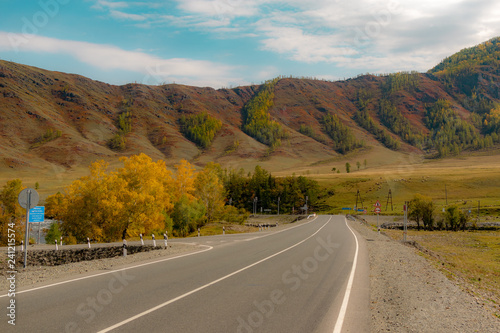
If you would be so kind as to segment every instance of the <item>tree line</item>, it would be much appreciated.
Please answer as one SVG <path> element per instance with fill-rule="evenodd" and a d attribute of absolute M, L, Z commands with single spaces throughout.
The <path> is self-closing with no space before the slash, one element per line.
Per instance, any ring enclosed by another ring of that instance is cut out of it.
<path fill-rule="evenodd" d="M 246 173 L 242 170 L 228 170 L 215 163 L 209 163 L 203 169 L 198 171 L 187 161 L 181 160 L 173 172 L 168 169 L 164 161 L 154 161 L 146 154 L 120 158 L 123 166 L 111 171 L 106 161 L 93 162 L 89 167 L 89 174 L 74 181 L 64 190 L 48 197 L 45 201 L 46 217 L 59 221 L 57 225 L 52 227 L 50 235 L 63 234 L 65 243 L 85 242 L 89 238 L 94 241 L 105 242 L 115 241 L 136 235 L 154 233 L 160 235 L 166 232 L 178 236 L 186 236 L 208 223 L 218 221 L 242 223 L 254 209 L 254 201 L 258 211 L 277 213 L 279 197 L 280 213 L 301 213 L 307 198 L 308 206 L 313 208 L 317 201 L 319 186 L 316 181 L 300 176 L 293 176 L 277 178 L 260 166 L 256 166 L 253 172 Z M 15 225 L 17 242 L 21 242 L 23 233 L 21 229 L 25 212 L 18 204 L 17 199 L 20 192 L 24 187 L 21 180 L 15 179 L 6 183 L 0 193 L 0 244 L 6 245 L 9 223 Z"/>
<path fill-rule="evenodd" d="M 417 71 L 406 72 L 401 72 L 390 74 L 385 77 L 385 82 L 381 86 L 383 94 L 386 98 L 389 97 L 396 92 L 403 90 L 410 92 L 413 92 L 418 89 L 420 82 L 420 75 Z"/>
<path fill-rule="evenodd" d="M 271 173 L 257 165 L 252 173 L 247 173 L 242 169 L 238 170 L 230 169 L 223 172 L 222 177 L 226 193 L 226 202 L 231 205 L 239 209 L 244 209 L 250 212 L 254 210 L 254 202 L 258 212 L 270 209 L 273 214 L 277 214 L 278 206 L 282 214 L 301 213 L 306 203 L 307 197 L 308 207 L 313 208 L 318 203 L 319 185 L 317 181 L 301 176 L 274 177 Z"/>
<path fill-rule="evenodd" d="M 61 221 L 60 230 L 68 237 L 80 242 L 89 238 L 99 241 L 113 241 L 143 233 L 162 233 L 167 230 L 175 235 L 184 236 L 201 226 L 227 213 L 224 209 L 224 189 L 215 164 L 210 163 L 203 170 L 196 172 L 193 166 L 184 160 L 175 166 L 175 172 L 168 171 L 164 161 L 159 160 L 155 162 L 146 154 L 120 158 L 124 167 L 109 171 L 109 165 L 103 161 L 93 162 L 90 167 L 90 175 L 74 181 L 65 191 L 48 197 L 45 203 L 47 216 Z"/>
<path fill-rule="evenodd" d="M 204 149 L 209 147 L 216 135 L 222 127 L 222 122 L 218 119 L 209 115 L 208 113 L 204 112 L 199 114 L 187 115 L 183 115 L 179 121 L 181 129 L 181 132 L 185 137 Z"/>
<path fill-rule="evenodd" d="M 242 108 L 242 121 L 243 119 L 242 129 L 245 133 L 254 138 L 258 141 L 273 148 L 277 147 L 281 145 L 281 140 L 286 137 L 286 133 L 282 127 L 277 121 L 273 120 L 269 112 L 274 102 L 274 88 L 279 79 L 278 78 L 268 81 L 260 87 L 260 89 L 256 95 L 252 97 L 248 103 Z"/>
<path fill-rule="evenodd" d="M 379 110 L 379 114 L 381 122 L 394 133 L 398 135 L 406 142 L 414 146 L 422 147 L 423 142 L 423 137 L 422 133 L 415 131 L 412 127 L 408 119 L 401 114 L 397 109 L 395 105 L 390 100 L 383 98 L 380 102 Z"/>
<path fill-rule="evenodd" d="M 356 95 L 356 99 L 358 108 L 354 116 L 354 119 L 358 124 L 360 126 L 370 133 L 374 135 L 376 139 L 389 149 L 396 150 L 400 148 L 400 143 L 390 135 L 388 131 L 376 125 L 375 121 L 373 119 L 369 114 L 368 110 L 368 106 L 370 102 L 374 96 L 373 92 L 368 89 L 361 88 L 357 90 Z"/>
<path fill-rule="evenodd" d="M 490 147 L 500 142 L 500 105 L 479 96 L 473 96 L 474 100 L 479 102 L 480 111 L 472 113 L 469 120 L 465 120 L 456 113 L 448 100 L 441 99 L 427 105 L 423 121 L 425 126 L 429 129 L 429 134 L 424 134 L 413 127 L 410 122 L 395 106 L 394 97 L 390 93 L 376 101 L 377 111 L 380 121 L 385 127 L 398 136 L 404 141 L 418 148 L 433 152 L 435 157 L 443 157 L 460 154 L 463 150 L 478 150 Z M 384 129 L 379 127 L 368 111 L 368 106 L 374 96 L 372 91 L 365 89 L 359 89 L 356 94 L 356 98 L 358 109 L 354 116 L 355 121 L 388 148 L 396 150 L 400 147 L 399 141 L 394 138 Z"/>
<path fill-rule="evenodd" d="M 497 37 L 474 47 L 464 49 L 448 57 L 428 72 L 437 76 L 445 85 L 449 90 L 458 89 L 462 90 L 465 94 L 470 96 L 473 91 L 477 86 L 478 80 L 478 75 L 477 68 L 481 67 L 487 71 L 500 67 L 499 47 L 500 43 L 500 38 Z"/>
<path fill-rule="evenodd" d="M 322 121 L 323 128 L 325 132 L 333 141 L 333 149 L 342 154 L 345 154 L 357 148 L 363 147 L 365 143 L 358 141 L 352 133 L 348 126 L 344 125 L 340 120 L 337 115 L 329 113 L 324 115 Z"/>
<path fill-rule="evenodd" d="M 468 222 L 470 218 L 468 214 L 463 212 L 458 206 L 452 205 L 446 208 L 443 214 L 436 214 L 436 208 L 431 198 L 427 196 L 419 194 L 416 194 L 413 199 L 409 202 L 408 217 L 417 223 L 417 229 L 419 230 L 422 228 L 426 230 L 450 230 L 452 231 L 465 230 Z"/>
<path fill-rule="evenodd" d="M 362 110 L 357 110 L 354 118 L 357 123 L 366 130 L 370 133 L 374 135 L 376 139 L 388 148 L 394 150 L 400 149 L 400 145 L 399 141 L 392 137 L 389 132 L 384 129 L 377 126 L 375 122 L 368 112 L 366 108 Z"/>
<path fill-rule="evenodd" d="M 126 149 L 126 135 L 132 131 L 132 114 L 130 110 L 128 105 L 127 110 L 120 113 L 118 117 L 117 124 L 118 132 L 114 134 L 112 138 L 108 142 L 108 146 L 112 149 L 120 151 Z"/>
<path fill-rule="evenodd" d="M 428 141 L 428 148 L 432 148 L 436 149 L 438 157 L 444 157 L 450 155 L 457 155 L 462 151 L 466 149 L 470 149 L 474 150 L 489 147 L 493 145 L 493 140 L 491 136 L 481 136 L 479 132 L 473 125 L 466 121 L 461 119 L 453 110 L 449 101 L 445 100 L 438 100 L 430 106 L 427 110 L 424 122 L 431 131 Z"/>
<path fill-rule="evenodd" d="M 315 132 L 311 125 L 301 124 L 299 128 L 299 133 L 300 133 L 313 139 L 323 144 L 326 144 L 326 142 L 325 138 Z"/>

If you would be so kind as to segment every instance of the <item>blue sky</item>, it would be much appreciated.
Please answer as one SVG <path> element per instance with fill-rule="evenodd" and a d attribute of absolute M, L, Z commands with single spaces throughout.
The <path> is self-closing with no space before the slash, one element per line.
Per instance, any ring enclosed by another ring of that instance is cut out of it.
<path fill-rule="evenodd" d="M 306 76 L 330 80 L 339 80 L 365 73 L 386 73 L 407 70 L 427 71 L 448 55 L 500 35 L 500 1 L 494 0 L 289 0 L 152 0 L 146 1 L 64 0 L 0 0 L 0 59 L 58 71 L 80 74 L 96 80 L 118 85 L 133 82 L 155 85 L 172 82 L 197 86 L 228 87 L 258 83 L 280 75 Z"/>

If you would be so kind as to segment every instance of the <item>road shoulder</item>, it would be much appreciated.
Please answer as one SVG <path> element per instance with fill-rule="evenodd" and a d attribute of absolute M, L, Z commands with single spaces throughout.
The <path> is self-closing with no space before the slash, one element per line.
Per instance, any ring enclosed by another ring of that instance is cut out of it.
<path fill-rule="evenodd" d="M 411 332 L 497 332 L 500 325 L 500 320 L 496 318 L 473 296 L 463 291 L 432 266 L 426 259 L 418 255 L 418 251 L 375 231 L 360 222 L 356 221 L 349 224 L 365 239 L 369 255 L 370 271 L 371 332 L 384 332 L 388 331 Z"/>
<path fill-rule="evenodd" d="M 190 253 L 202 250 L 204 247 L 195 244 L 177 243 L 169 243 L 168 249 L 164 249 L 138 253 L 124 257 L 118 257 L 88 261 L 82 261 L 56 266 L 29 266 L 26 268 L 21 268 L 17 271 L 16 278 L 16 287 L 20 290 L 35 288 L 40 286 L 92 275 L 100 272 L 117 270 L 137 265 Z M 5 277 L 0 279 L 0 294 L 3 294 L 8 288 L 8 282 Z"/>

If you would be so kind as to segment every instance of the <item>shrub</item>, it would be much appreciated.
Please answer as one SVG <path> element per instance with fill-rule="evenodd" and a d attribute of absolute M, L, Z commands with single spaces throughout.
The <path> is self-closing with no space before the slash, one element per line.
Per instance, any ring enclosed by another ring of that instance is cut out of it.
<path fill-rule="evenodd" d="M 50 226 L 50 227 L 45 237 L 45 240 L 46 244 L 54 244 L 54 240 L 60 241 L 59 240 L 62 235 L 59 229 L 59 223 L 57 222 L 53 222 Z"/>
<path fill-rule="evenodd" d="M 190 233 L 196 230 L 196 228 L 201 227 L 204 223 L 205 207 L 202 203 L 197 200 L 191 200 L 184 194 L 179 201 L 175 204 L 172 215 L 173 223 L 173 231 L 174 235 L 184 237 Z"/>

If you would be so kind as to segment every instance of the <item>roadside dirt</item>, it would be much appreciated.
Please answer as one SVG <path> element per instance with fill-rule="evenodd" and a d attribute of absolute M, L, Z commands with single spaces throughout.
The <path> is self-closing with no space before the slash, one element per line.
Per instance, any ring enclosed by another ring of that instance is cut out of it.
<path fill-rule="evenodd" d="M 442 333 L 469 332 L 492 332 L 496 333 L 500 331 L 500 319 L 495 317 L 479 298 L 472 296 L 450 281 L 419 254 L 417 249 L 403 244 L 375 231 L 361 222 L 357 220 L 349 223 L 366 239 L 370 260 L 370 291 L 371 313 L 371 332 L 438 332 Z"/>

